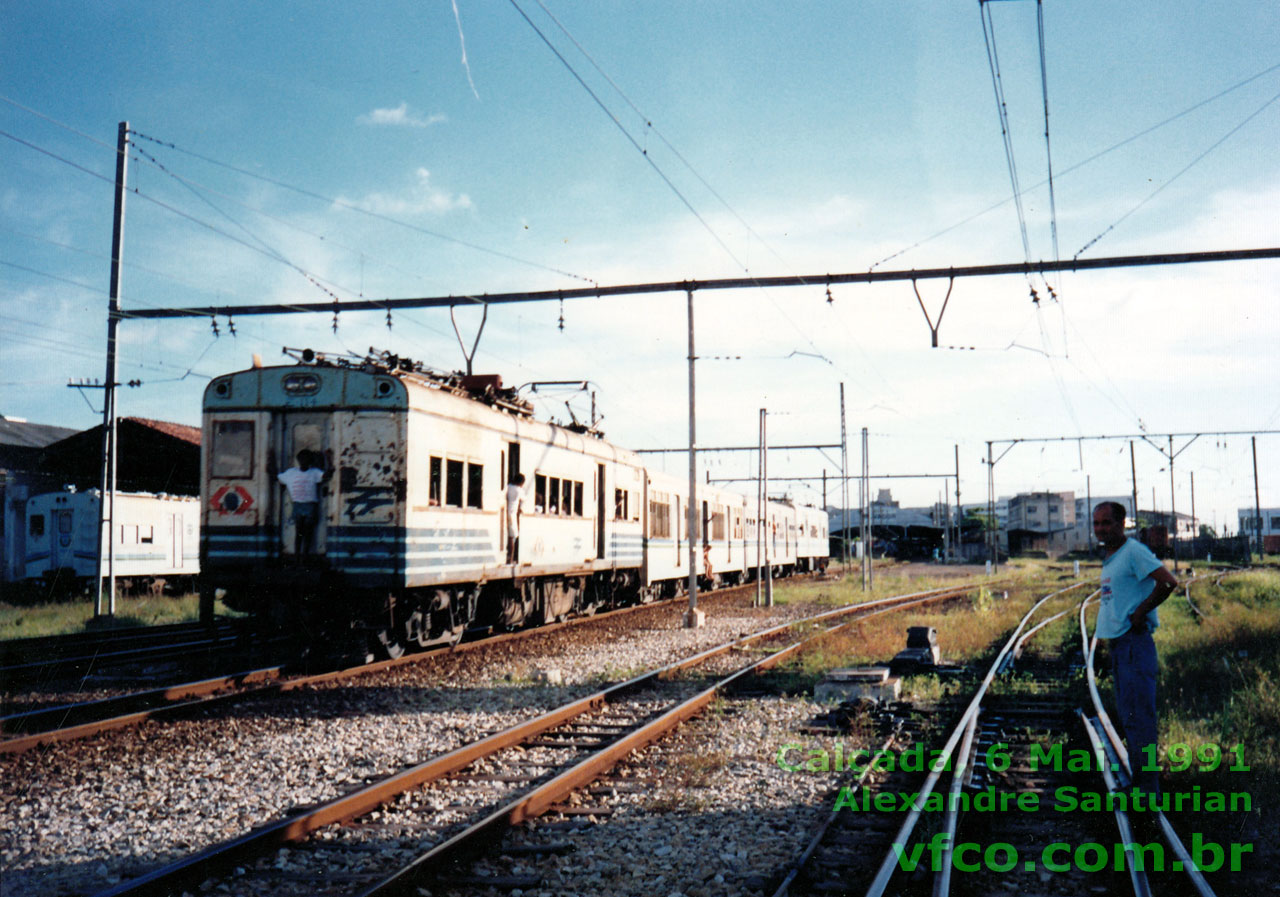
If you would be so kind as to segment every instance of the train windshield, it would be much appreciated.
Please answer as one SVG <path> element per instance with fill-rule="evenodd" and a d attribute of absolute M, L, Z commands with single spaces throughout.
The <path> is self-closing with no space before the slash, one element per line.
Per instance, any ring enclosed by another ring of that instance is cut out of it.
<path fill-rule="evenodd" d="M 253 421 L 227 420 L 214 422 L 213 429 L 212 463 L 211 476 L 221 478 L 248 478 L 252 476 L 254 425 Z"/>

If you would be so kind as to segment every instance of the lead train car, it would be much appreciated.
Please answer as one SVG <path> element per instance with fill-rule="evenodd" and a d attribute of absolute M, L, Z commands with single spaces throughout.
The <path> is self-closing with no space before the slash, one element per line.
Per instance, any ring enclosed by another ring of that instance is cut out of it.
<path fill-rule="evenodd" d="M 217 592 L 231 608 L 258 613 L 311 634 L 345 625 L 393 656 L 407 644 L 425 646 L 454 641 L 473 623 L 507 628 L 555 620 L 602 606 L 677 594 L 685 572 L 687 486 L 645 469 L 638 456 L 585 431 L 533 420 L 530 407 L 492 377 L 466 378 L 423 371 L 389 358 L 389 363 L 305 364 L 253 369 L 216 378 L 206 389 L 203 405 L 202 609 L 210 613 Z M 755 554 L 754 537 L 747 539 L 742 495 L 702 487 L 703 572 L 708 582 L 751 576 Z M 310 555 L 297 556 L 291 502 L 275 473 L 292 465 L 302 449 L 329 457 L 331 477 L 321 489 L 319 518 Z M 516 563 L 507 563 L 506 486 L 517 471 L 526 477 Z M 818 564 L 797 558 L 795 509 L 771 502 L 781 530 L 792 532 L 789 554 L 770 556 L 779 571 Z"/>

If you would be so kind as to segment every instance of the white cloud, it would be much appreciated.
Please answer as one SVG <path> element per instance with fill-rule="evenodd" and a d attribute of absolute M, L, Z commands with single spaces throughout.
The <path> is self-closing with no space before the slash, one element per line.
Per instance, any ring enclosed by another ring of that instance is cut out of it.
<path fill-rule="evenodd" d="M 446 117 L 442 114 L 434 114 L 424 117 L 409 111 L 406 102 L 402 102 L 397 108 L 378 108 L 357 118 L 358 123 L 372 125 L 402 126 L 423 128 L 446 121 Z"/>
<path fill-rule="evenodd" d="M 377 192 L 371 193 L 359 199 L 340 197 L 337 203 L 356 207 L 370 212 L 394 217 L 428 213 L 439 214 L 472 208 L 472 201 L 466 193 L 454 194 L 432 186 L 427 168 L 418 168 L 415 173 L 416 183 L 402 194 Z"/>

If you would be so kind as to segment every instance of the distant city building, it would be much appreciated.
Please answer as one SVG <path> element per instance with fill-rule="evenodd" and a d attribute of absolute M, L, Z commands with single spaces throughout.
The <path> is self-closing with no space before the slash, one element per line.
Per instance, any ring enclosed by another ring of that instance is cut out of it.
<path fill-rule="evenodd" d="M 1076 522 L 1076 505 L 1074 492 L 1049 492 L 1018 493 L 1009 502 L 1006 532 L 1010 555 L 1028 551 L 1044 551 L 1051 554 L 1065 553 L 1071 550 Z"/>
<path fill-rule="evenodd" d="M 1240 534 L 1247 537 L 1253 545 L 1257 538 L 1259 518 L 1261 522 L 1261 532 L 1264 551 L 1268 553 L 1280 553 L 1280 507 L 1260 508 L 1260 519 L 1253 508 L 1239 508 L 1238 513 Z"/>

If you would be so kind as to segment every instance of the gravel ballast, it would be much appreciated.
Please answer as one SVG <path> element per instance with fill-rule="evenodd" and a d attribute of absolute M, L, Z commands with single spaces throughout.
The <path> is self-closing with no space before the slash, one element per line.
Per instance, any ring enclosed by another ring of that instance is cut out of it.
<path fill-rule="evenodd" d="M 743 600 L 706 602 L 707 626 L 696 631 L 681 628 L 682 607 L 662 607 L 469 652 L 439 655 L 431 660 L 281 696 L 245 700 L 210 717 L 155 723 L 0 759 L 0 858 L 6 871 L 0 886 L 2 894 L 59 894 L 92 891 L 239 834 L 292 808 L 319 802 L 513 724 L 614 681 L 691 654 L 770 624 L 816 611 L 799 605 L 754 610 Z M 558 670 L 564 685 L 553 687 L 535 681 L 540 670 Z"/>

